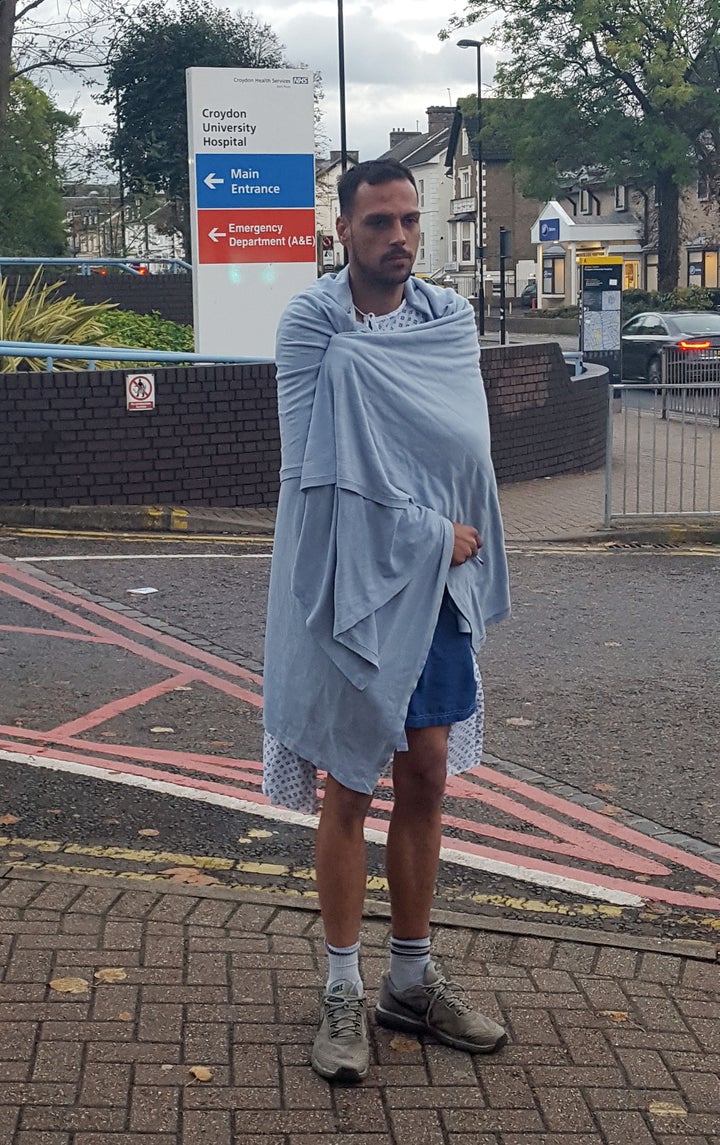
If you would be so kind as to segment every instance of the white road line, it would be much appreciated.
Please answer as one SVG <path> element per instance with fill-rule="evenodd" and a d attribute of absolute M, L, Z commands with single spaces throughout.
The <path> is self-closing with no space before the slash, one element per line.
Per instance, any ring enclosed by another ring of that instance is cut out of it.
<path fill-rule="evenodd" d="M 55 562 L 94 561 L 117 561 L 132 560 L 137 561 L 160 560 L 175 560 L 198 559 L 206 560 L 225 559 L 237 560 L 258 559 L 271 559 L 272 553 L 243 553 L 221 554 L 215 553 L 199 554 L 177 553 L 150 554 L 74 555 L 43 556 L 37 557 L 14 558 L 15 563 L 26 563 L 31 564 Z"/>
<path fill-rule="evenodd" d="M 287 809 L 260 805 L 241 798 L 189 788 L 166 781 L 107 770 L 97 766 L 43 756 L 0 750 L 0 761 L 13 762 L 81 776 L 87 776 L 243 812 L 272 821 L 287 823 L 316 830 L 319 820 L 317 816 L 304 814 Z M 643 906 L 645 901 L 642 897 L 566 877 L 459 852 L 451 848 L 441 848 L 441 860 L 561 891 L 620 906 Z M 375 829 L 365 828 L 365 837 L 369 841 L 383 846 L 387 845 L 387 834 Z"/>

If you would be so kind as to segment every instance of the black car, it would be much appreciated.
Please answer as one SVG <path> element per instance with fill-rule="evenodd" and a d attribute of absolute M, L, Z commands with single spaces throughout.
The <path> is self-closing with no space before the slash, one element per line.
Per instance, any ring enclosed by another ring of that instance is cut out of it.
<path fill-rule="evenodd" d="M 640 379 L 654 386 L 660 386 L 662 373 L 660 356 L 663 348 L 669 347 L 688 355 L 688 365 L 703 365 L 704 380 L 720 380 L 720 314 L 712 312 L 698 312 L 686 311 L 667 313 L 646 312 L 638 314 L 624 324 L 622 330 L 622 347 L 623 377 L 628 380 Z M 712 375 L 708 377 L 708 367 Z M 713 375 L 716 368 L 717 378 Z"/>
<path fill-rule="evenodd" d="M 519 299 L 521 308 L 534 308 L 537 304 L 537 282 L 530 280 L 521 293 Z"/>

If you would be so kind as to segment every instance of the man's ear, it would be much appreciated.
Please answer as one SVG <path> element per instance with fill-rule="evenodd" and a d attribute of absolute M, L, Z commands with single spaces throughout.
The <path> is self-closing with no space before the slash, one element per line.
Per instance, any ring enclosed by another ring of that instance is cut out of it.
<path fill-rule="evenodd" d="M 349 219 L 345 216 L 341 215 L 336 218 L 336 229 L 339 241 L 342 245 L 347 246 L 350 227 Z"/>

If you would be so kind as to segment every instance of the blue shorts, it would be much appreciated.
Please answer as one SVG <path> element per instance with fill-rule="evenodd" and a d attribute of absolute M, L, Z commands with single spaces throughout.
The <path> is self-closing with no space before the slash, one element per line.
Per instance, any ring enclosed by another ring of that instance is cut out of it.
<path fill-rule="evenodd" d="M 457 611 L 446 590 L 443 600 L 428 657 L 409 705 L 405 726 L 409 728 L 444 726 L 470 718 L 477 709 L 477 693 L 471 635 L 458 630 Z"/>

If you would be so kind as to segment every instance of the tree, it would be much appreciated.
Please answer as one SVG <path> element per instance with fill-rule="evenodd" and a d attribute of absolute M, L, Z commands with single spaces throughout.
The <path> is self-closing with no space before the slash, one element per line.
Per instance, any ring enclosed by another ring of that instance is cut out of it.
<path fill-rule="evenodd" d="M 66 7 L 65 15 L 56 10 L 48 19 L 40 10 L 48 0 L 0 0 L 0 137 L 7 117 L 10 88 L 13 78 L 41 71 L 62 71 L 79 72 L 104 64 L 108 35 L 115 0 L 76 0 Z"/>
<path fill-rule="evenodd" d="M 656 189 L 659 289 L 672 290 L 678 282 L 678 212 L 681 187 L 700 173 L 718 182 L 720 170 L 720 0 L 538 0 L 506 0 L 491 39 L 508 55 L 498 66 L 496 77 L 499 94 L 514 97 L 534 96 L 522 114 L 507 119 L 513 151 L 527 175 L 526 184 L 533 192 L 557 190 L 568 173 L 582 168 L 605 172 L 608 178 Z M 493 0 L 469 0 L 465 18 L 451 21 L 453 27 L 498 15 Z"/>
<path fill-rule="evenodd" d="M 172 225 L 181 234 L 186 257 L 190 254 L 189 192 L 185 73 L 187 67 L 276 67 L 284 65 L 283 49 L 272 30 L 250 14 L 235 14 L 217 8 L 208 0 L 180 0 L 177 10 L 169 14 L 163 0 L 149 0 L 120 31 L 111 55 L 104 101 L 115 106 L 117 123 L 109 146 L 114 159 L 121 162 L 131 190 L 140 192 L 149 188 L 165 194 Z"/>
<path fill-rule="evenodd" d="M 56 158 L 59 141 L 66 132 L 76 125 L 76 118 L 57 109 L 47 95 L 27 79 L 21 77 L 14 80 L 10 87 L 5 130 L 0 140 L 0 252 L 9 256 L 61 255 L 65 253 L 66 243 L 60 174 Z"/>

